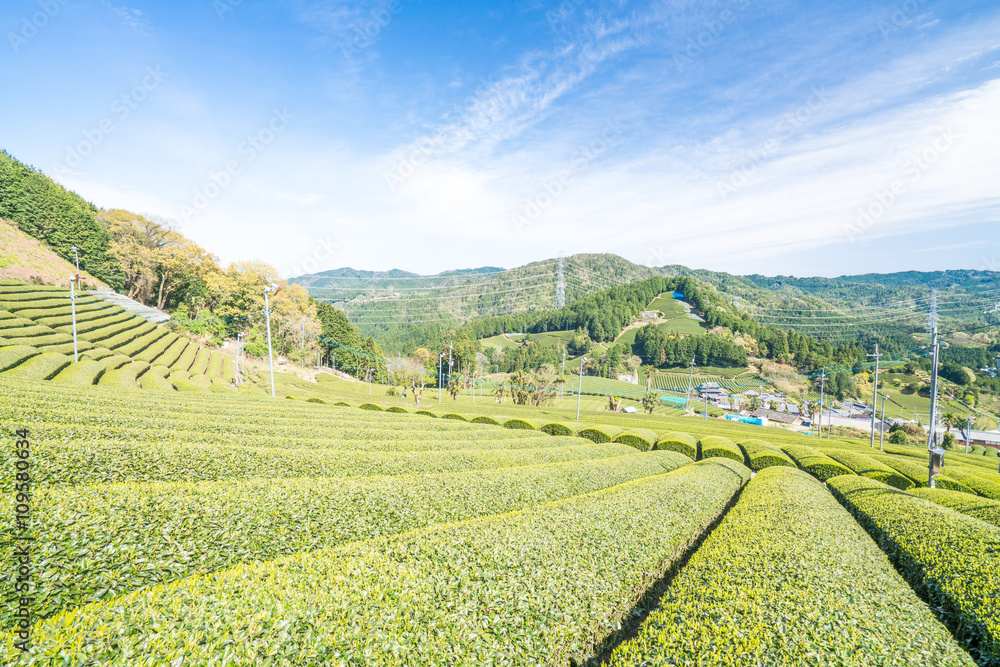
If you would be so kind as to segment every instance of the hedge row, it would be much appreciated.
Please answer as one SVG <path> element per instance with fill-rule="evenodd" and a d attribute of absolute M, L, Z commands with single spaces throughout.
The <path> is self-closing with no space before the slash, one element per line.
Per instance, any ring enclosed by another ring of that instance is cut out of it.
<path fill-rule="evenodd" d="M 0 373 L 15 367 L 34 356 L 38 355 L 38 350 L 34 347 L 23 345 L 18 346 L 6 346 L 0 347 Z"/>
<path fill-rule="evenodd" d="M 97 383 L 101 378 L 106 370 L 103 364 L 95 360 L 83 358 L 77 363 L 71 364 L 58 373 L 53 379 L 55 382 L 62 382 L 80 385 L 92 385 Z"/>
<path fill-rule="evenodd" d="M 618 435 L 614 438 L 614 442 L 625 444 L 644 452 L 651 451 L 657 442 L 658 436 L 655 432 L 644 429 L 630 429 Z"/>
<path fill-rule="evenodd" d="M 828 484 L 841 501 L 869 531 L 876 540 L 894 559 L 898 568 L 916 590 L 926 598 L 955 636 L 966 644 L 971 654 L 982 664 L 1000 665 L 1000 531 L 997 527 L 929 501 L 897 490 L 876 481 L 855 476 L 831 479 Z"/>
<path fill-rule="evenodd" d="M 45 562 L 50 575 L 38 581 L 36 618 L 45 618 L 60 610 L 119 595 L 141 587 L 214 571 L 240 562 L 265 561 L 287 555 L 473 517 L 506 512 L 663 473 L 692 462 L 677 453 L 652 453 L 595 460 L 461 473 L 365 478 L 270 479 L 189 484 L 126 484 L 44 489 L 36 497 L 36 534 L 49 536 L 38 543 L 33 557 Z M 0 625 L 10 626 L 16 606 L 0 607 Z"/>
<path fill-rule="evenodd" d="M 598 425 L 600 426 L 593 426 L 580 430 L 577 435 L 589 439 L 596 443 L 600 443 L 613 442 L 615 438 L 625 430 L 614 426 Z"/>
<path fill-rule="evenodd" d="M 669 586 L 656 609 L 645 620 L 636 637 L 619 646 L 606 664 L 612 667 L 670 665 L 966 665 L 975 664 L 900 577 L 881 550 L 818 481 L 798 469 L 776 466 L 758 472 L 733 508 Z"/>
<path fill-rule="evenodd" d="M 757 471 L 770 467 L 782 466 L 795 468 L 796 464 L 776 446 L 764 440 L 756 439 L 749 439 L 738 442 L 742 448 L 751 469 Z"/>
<path fill-rule="evenodd" d="M 162 441 L 149 443 L 138 441 L 72 439 L 63 441 L 40 438 L 33 448 L 33 481 L 36 486 L 130 482 L 175 481 L 193 482 L 232 479 L 292 477 L 353 477 L 475 470 L 610 457 L 636 453 L 634 449 L 622 444 L 576 444 L 553 447 L 507 449 L 464 449 L 381 452 L 322 449 L 298 449 L 233 446 Z M 0 483 L 13 485 L 13 449 L 3 449 Z"/>
<path fill-rule="evenodd" d="M 1000 500 L 1000 482 L 995 481 L 962 468 L 954 464 L 949 465 L 947 461 L 944 469 L 949 477 L 960 483 L 979 495 L 988 498 L 995 500 Z"/>
<path fill-rule="evenodd" d="M 698 447 L 698 443 L 696 439 L 688 433 L 680 432 L 668 432 L 659 436 L 656 445 L 656 450 L 662 450 L 675 451 L 684 454 L 693 459 L 697 459 Z"/>
<path fill-rule="evenodd" d="M 703 459 L 708 458 L 719 457 L 728 458 L 745 464 L 745 458 L 743 453 L 737 445 L 732 441 L 722 436 L 704 436 L 698 441 L 699 453 L 699 458 Z"/>
<path fill-rule="evenodd" d="M 751 473 L 734 462 L 706 461 L 672 472 L 506 514 L 430 528 L 256 564 L 248 564 L 162 586 L 154 586 L 53 618 L 34 627 L 31 660 L 66 660 L 68 647 L 79 664 L 172 664 L 261 664 L 263 649 L 269 664 L 461 665 L 486 664 L 562 665 L 590 654 L 596 644 L 619 627 L 623 616 L 665 568 L 670 568 L 724 508 Z M 18 660 L 8 643 L 0 648 L 0 660 Z"/>
<path fill-rule="evenodd" d="M 16 378 L 20 380 L 47 380 L 52 378 L 64 368 L 72 363 L 72 358 L 60 353 L 48 352 L 41 352 L 4 371 L 4 375 L 10 378 Z"/>
<path fill-rule="evenodd" d="M 896 456 L 891 456 L 872 454 L 873 458 L 913 480 L 917 487 L 926 487 L 928 483 L 928 462 L 926 458 L 922 466 L 909 460 Z M 976 495 L 972 490 L 943 471 L 935 479 L 936 486 L 942 488 Z"/>
<path fill-rule="evenodd" d="M 854 474 L 849 468 L 814 449 L 806 446 L 785 445 L 781 448 L 794 460 L 799 467 L 814 475 L 822 482 L 839 475 Z"/>
<path fill-rule="evenodd" d="M 924 488 L 911 489 L 910 494 L 920 497 L 994 525 L 1000 528 L 1000 501 L 977 497 L 961 492 L 935 488 L 936 489 Z"/>
<path fill-rule="evenodd" d="M 849 468 L 858 475 L 879 481 L 904 491 L 914 487 L 914 482 L 909 478 L 870 456 L 856 452 L 841 449 L 829 448 L 823 448 L 823 453 Z"/>

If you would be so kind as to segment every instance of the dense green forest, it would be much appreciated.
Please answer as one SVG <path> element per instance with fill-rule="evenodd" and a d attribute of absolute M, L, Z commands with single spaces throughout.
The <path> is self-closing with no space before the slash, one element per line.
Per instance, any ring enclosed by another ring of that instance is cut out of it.
<path fill-rule="evenodd" d="M 4 151 L 0 151 L 0 218 L 12 221 L 24 233 L 47 244 L 63 259 L 72 262 L 75 257 L 71 248 L 75 245 L 78 249 L 81 268 L 117 290 L 121 290 L 125 284 L 124 275 L 118 260 L 109 255 L 109 235 L 97 220 L 98 208 L 56 184 L 39 171 L 21 163 Z"/>

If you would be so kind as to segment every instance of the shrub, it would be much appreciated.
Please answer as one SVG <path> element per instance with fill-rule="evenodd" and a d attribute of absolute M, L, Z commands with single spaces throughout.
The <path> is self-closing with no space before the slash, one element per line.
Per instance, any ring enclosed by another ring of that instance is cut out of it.
<path fill-rule="evenodd" d="M 657 433 L 644 429 L 630 429 L 616 436 L 613 441 L 631 446 L 642 452 L 650 451 L 657 442 Z"/>
<path fill-rule="evenodd" d="M 10 346 L 0 347 L 0 372 L 6 371 L 37 355 L 39 353 L 37 349 L 33 347 L 24 345 L 18 346 Z"/>
<path fill-rule="evenodd" d="M 906 434 L 903 430 L 897 430 L 889 434 L 888 441 L 890 443 L 900 445 L 909 445 L 909 440 Z"/>
<path fill-rule="evenodd" d="M 716 457 L 721 457 L 728 458 L 744 464 L 745 458 L 742 452 L 737 445 L 727 438 L 720 436 L 705 436 L 698 441 L 700 459 L 704 459 Z"/>
<path fill-rule="evenodd" d="M 386 408 L 385 412 L 396 413 L 401 413 L 405 414 L 409 412 L 402 407 L 396 406 L 393 406 Z"/>
<path fill-rule="evenodd" d="M 571 436 L 575 435 L 573 428 L 566 424 L 561 422 L 550 422 L 543 425 L 539 430 L 554 436 Z"/>
<path fill-rule="evenodd" d="M 503 427 L 508 429 L 525 430 L 538 430 L 538 425 L 532 420 L 521 418 L 512 418 L 503 422 Z"/>
<path fill-rule="evenodd" d="M 842 477 L 831 479 L 828 485 L 838 498 L 858 519 L 892 558 L 900 571 L 915 589 L 925 596 L 957 638 L 967 643 L 973 656 L 982 664 L 1000 664 L 1000 607 L 996 603 L 1000 596 L 1000 536 L 996 527 L 924 499 L 902 492 L 876 481 L 860 477 Z"/>
<path fill-rule="evenodd" d="M 502 422 L 493 417 L 485 415 L 474 417 L 471 421 L 472 423 L 493 425 L 500 426 L 502 425 Z"/>
<path fill-rule="evenodd" d="M 326 401 L 316 397 L 311 397 L 306 400 L 306 402 L 311 403 L 326 405 Z"/>
<path fill-rule="evenodd" d="M 465 416 L 455 413 L 448 413 L 441 415 L 441 419 L 459 420 L 458 421 L 468 422 L 469 420 Z"/>
<path fill-rule="evenodd" d="M 435 418 L 439 417 L 438 416 L 438 415 L 430 411 L 426 410 L 418 410 L 413 413 L 430 417 Z"/>
<path fill-rule="evenodd" d="M 351 407 L 348 403 L 341 401 L 339 401 L 334 403 L 335 406 L 347 407 Z"/>
<path fill-rule="evenodd" d="M 698 444 L 696 439 L 689 434 L 682 432 L 668 432 L 659 436 L 655 448 L 657 450 L 666 450 L 679 452 L 693 459 L 697 459 Z"/>
<path fill-rule="evenodd" d="M 603 443 L 612 442 L 616 436 L 622 433 L 624 429 L 618 427 L 603 425 L 599 425 L 581 429 L 577 435 L 588 439 L 596 443 Z"/>
<path fill-rule="evenodd" d="M 383 411 L 383 408 L 381 406 L 371 403 L 364 403 L 359 406 L 360 409 L 372 411 Z"/>

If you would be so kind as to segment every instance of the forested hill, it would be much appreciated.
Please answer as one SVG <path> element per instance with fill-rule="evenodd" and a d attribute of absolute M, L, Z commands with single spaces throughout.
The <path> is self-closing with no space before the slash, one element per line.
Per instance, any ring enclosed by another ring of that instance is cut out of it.
<path fill-rule="evenodd" d="M 57 184 L 39 171 L 21 163 L 4 151 L 0 151 L 0 218 L 10 222 L 24 233 L 46 244 L 62 259 L 72 262 L 74 258 L 72 246 L 77 246 L 81 268 L 116 289 L 124 287 L 124 276 L 118 261 L 109 255 L 110 236 L 97 220 L 98 208 Z"/>

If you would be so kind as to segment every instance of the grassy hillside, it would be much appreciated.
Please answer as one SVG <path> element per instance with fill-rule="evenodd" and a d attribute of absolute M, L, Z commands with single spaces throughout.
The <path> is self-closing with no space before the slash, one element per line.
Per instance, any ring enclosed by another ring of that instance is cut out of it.
<path fill-rule="evenodd" d="M 48 285 L 68 286 L 69 277 L 76 272 L 73 263 L 62 258 L 42 242 L 25 234 L 9 221 L 0 220 L 0 280 L 32 282 Z M 81 270 L 83 288 L 109 289 L 107 285 L 87 272 Z"/>

